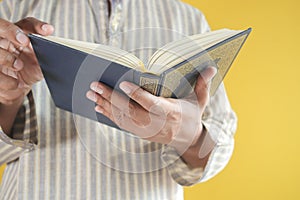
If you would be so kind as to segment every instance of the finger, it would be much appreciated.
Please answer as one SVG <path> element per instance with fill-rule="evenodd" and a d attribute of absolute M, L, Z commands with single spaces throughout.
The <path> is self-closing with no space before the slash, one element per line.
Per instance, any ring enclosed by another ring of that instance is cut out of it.
<path fill-rule="evenodd" d="M 19 86 L 19 84 L 18 80 L 13 78 L 9 76 L 7 76 L 2 73 L 0 73 L 0 102 L 4 104 L 9 105 L 13 103 L 23 95 L 24 95 L 24 93 Z"/>
<path fill-rule="evenodd" d="M 165 124 L 166 120 L 164 117 L 163 119 L 151 113 L 145 112 L 144 108 L 142 112 L 138 113 L 134 116 L 130 115 L 112 104 L 103 98 L 103 100 L 108 102 L 104 103 L 95 107 L 95 111 L 101 113 L 115 123 L 119 127 L 124 130 L 131 132 L 143 139 L 155 142 L 162 142 L 161 137 L 161 131 Z M 165 133 L 167 134 L 162 137 L 165 137 L 169 134 Z M 142 111 L 137 109 L 134 111 Z"/>
<path fill-rule="evenodd" d="M 98 90 L 99 93 L 92 91 L 87 91 L 87 97 L 98 104 L 95 108 L 95 111 L 102 114 L 117 124 L 120 128 L 133 133 L 142 138 L 152 141 L 159 141 L 156 136 L 163 128 L 166 121 L 166 115 L 160 115 L 154 114 L 146 110 L 134 101 L 129 101 L 127 100 L 125 104 L 115 104 L 111 103 L 116 101 L 111 100 L 114 93 L 111 95 L 104 95 L 108 92 L 106 91 L 110 92 L 110 88 L 104 85 L 100 84 L 102 89 L 94 88 L 94 87 L 100 83 L 91 84 L 94 90 Z M 152 130 L 149 132 L 146 130 Z"/>
<path fill-rule="evenodd" d="M 53 26 L 39 20 L 35 18 L 31 17 L 27 17 L 27 18 L 21 20 L 16 23 L 17 26 L 21 28 L 24 32 L 29 33 L 34 33 L 46 36 L 51 34 L 54 32 L 54 28 Z"/>
<path fill-rule="evenodd" d="M 4 66 L 2 66 L 1 68 L 0 66 L 1 72 L 5 75 L 6 75 L 15 79 L 19 79 L 19 73 L 16 71 L 11 70 L 11 68 L 8 68 Z"/>
<path fill-rule="evenodd" d="M 216 68 L 213 67 L 209 67 L 202 71 L 198 77 L 195 87 L 194 91 L 195 91 L 198 101 L 201 104 L 199 105 L 204 105 L 207 101 L 209 94 L 209 86 L 210 82 L 217 72 Z"/>
<path fill-rule="evenodd" d="M 108 87 L 104 85 L 100 87 L 103 88 L 103 89 L 100 96 L 98 92 L 92 91 L 88 91 L 86 95 L 88 99 L 89 99 L 94 102 L 98 105 L 98 108 L 105 108 L 105 110 L 113 111 L 110 109 L 112 106 L 116 108 L 136 122 L 137 124 L 141 124 L 140 121 L 144 124 L 149 122 L 146 117 L 148 112 L 143 108 L 135 102 L 131 100 L 117 92 L 112 92 L 112 90 Z M 98 90 L 99 92 L 99 85 L 97 89 L 95 87 L 96 84 L 100 85 L 98 83 L 93 84 L 92 82 L 91 87 L 95 89 L 93 90 Z M 98 110 L 99 113 L 102 110 Z"/>
<path fill-rule="evenodd" d="M 124 130 L 134 133 L 135 133 L 139 136 L 144 138 L 145 136 L 141 135 L 144 134 L 145 130 L 144 128 L 149 125 L 150 121 L 150 120 L 149 116 L 139 115 L 139 117 L 138 118 L 130 116 L 130 115 L 112 104 L 105 99 L 103 97 L 103 101 L 105 101 L 105 103 L 101 105 L 97 105 L 95 108 L 95 111 L 101 113 L 115 123 L 119 127 Z"/>
<path fill-rule="evenodd" d="M 3 66 L 4 67 L 8 68 L 14 71 L 20 71 L 23 67 L 24 64 L 23 63 L 20 59 L 16 58 L 15 55 L 14 55 L 6 50 L 0 48 L 0 64 L 2 67 L 1 66 L 1 70 Z"/>
<path fill-rule="evenodd" d="M 107 101 L 108 102 L 107 100 L 106 100 L 98 94 L 93 91 L 89 90 L 91 91 L 89 91 L 86 93 L 86 97 L 90 100 L 94 102 L 98 105 L 102 107 L 104 107 Z"/>
<path fill-rule="evenodd" d="M 20 53 L 10 41 L 4 38 L 1 38 L 0 41 L 0 48 L 1 48 L 10 52 L 11 53 L 13 53 L 15 55 L 19 55 Z"/>
<path fill-rule="evenodd" d="M 129 98 L 122 94 L 116 91 L 111 89 L 111 88 L 104 84 L 99 82 L 92 82 L 90 86 L 91 90 L 95 92 L 100 95 L 107 100 L 117 107 L 121 109 L 128 105 L 129 99 Z M 102 103 L 97 103 L 100 104 Z"/>
<path fill-rule="evenodd" d="M 10 100 L 8 100 L 0 96 L 0 103 L 6 105 L 11 105 L 15 102 L 14 101 Z"/>
<path fill-rule="evenodd" d="M 6 102 L 11 101 L 13 102 L 18 99 L 22 96 L 24 95 L 22 90 L 19 88 L 18 88 L 14 90 L 10 90 L 2 91 L 0 92 L 0 96 L 2 99 L 8 101 Z"/>
<path fill-rule="evenodd" d="M 88 91 L 86 95 L 88 99 L 92 100 L 92 101 L 97 103 L 97 106 L 95 107 L 95 111 L 100 113 L 107 117 L 108 118 L 120 127 L 120 128 L 125 129 L 126 124 L 128 124 L 128 119 L 129 117 L 117 107 L 115 106 L 109 101 L 100 95 L 92 91 Z"/>
<path fill-rule="evenodd" d="M 120 84 L 120 88 L 132 99 L 136 102 L 146 110 L 159 115 L 162 113 L 160 112 L 164 112 L 164 107 L 167 107 L 166 103 L 167 102 L 162 99 L 164 98 L 157 97 L 144 90 L 138 86 L 132 83 L 124 81 Z"/>
<path fill-rule="evenodd" d="M 209 67 L 207 68 L 200 73 L 200 77 L 203 79 L 204 83 L 204 84 L 208 85 L 208 84 L 216 74 L 217 73 L 217 69 L 214 67 Z"/>
<path fill-rule="evenodd" d="M 25 96 L 26 95 L 26 90 L 25 90 L 21 88 L 18 88 L 14 90 L 1 91 L 0 89 L 0 103 L 7 104 L 5 105 L 10 105 L 14 103 L 19 100 L 20 100 L 20 98 Z M 28 89 L 27 91 L 29 91 L 29 88 L 26 89 Z"/>
<path fill-rule="evenodd" d="M 17 79 L 11 77 L 6 75 L 1 72 L 0 73 L 0 91 L 3 92 L 1 91 L 16 90 L 18 87 L 19 83 Z"/>
<path fill-rule="evenodd" d="M 3 19 L 0 19 L 0 37 L 5 38 L 10 41 L 18 47 L 23 46 L 23 47 L 28 45 L 29 43 L 29 39 L 25 34 L 19 27 L 14 24 Z"/>

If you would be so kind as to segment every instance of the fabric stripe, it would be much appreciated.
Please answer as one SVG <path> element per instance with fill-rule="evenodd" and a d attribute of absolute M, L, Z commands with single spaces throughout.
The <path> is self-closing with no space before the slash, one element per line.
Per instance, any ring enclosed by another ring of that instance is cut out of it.
<path fill-rule="evenodd" d="M 0 10 L 1 16 L 4 19 L 9 20 L 10 18 L 12 9 L 10 3 L 12 2 L 8 0 L 5 0 L 1 2 Z"/>
<path fill-rule="evenodd" d="M 4 164 L 5 162 L 9 162 L 17 158 L 24 150 L 21 148 L 16 148 L 15 146 L 6 144 L 3 142 L 1 142 L 0 145 L 0 153 L 1 157 L 0 160 L 0 164 Z M 4 135 L 4 133 L 2 132 L 0 132 L 1 135 Z"/>
<path fill-rule="evenodd" d="M 10 200 L 11 199 L 16 199 L 16 192 L 17 188 L 16 187 L 17 181 L 17 177 L 19 166 L 20 165 L 16 162 L 10 164 L 11 166 L 10 168 L 6 169 L 5 170 L 7 174 L 11 174 L 11 176 L 2 176 L 3 182 L 7 183 L 6 185 L 2 186 L 1 185 L 0 192 L 0 199 Z"/>

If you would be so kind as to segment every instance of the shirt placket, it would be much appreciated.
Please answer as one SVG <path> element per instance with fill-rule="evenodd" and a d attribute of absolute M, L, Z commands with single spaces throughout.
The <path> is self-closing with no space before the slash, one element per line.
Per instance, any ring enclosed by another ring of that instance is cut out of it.
<path fill-rule="evenodd" d="M 121 1 L 119 0 L 110 0 L 111 4 L 111 14 L 109 24 L 109 45 L 117 47 L 120 47 L 120 29 L 121 29 L 120 27 L 122 15 L 122 11 L 123 7 Z"/>

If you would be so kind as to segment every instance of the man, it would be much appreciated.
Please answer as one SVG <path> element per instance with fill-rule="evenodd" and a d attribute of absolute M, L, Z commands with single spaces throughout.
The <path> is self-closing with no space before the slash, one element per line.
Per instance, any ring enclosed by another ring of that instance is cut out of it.
<path fill-rule="evenodd" d="M 29 0 L 16 2 L 5 0 L 0 5 L 0 48 L 0 63 L 1 67 L 0 80 L 0 124 L 2 129 L 0 135 L 0 164 L 8 163 L 3 177 L 0 195 L 1 199 L 175 199 L 183 199 L 181 185 L 192 185 L 215 176 L 227 163 L 233 151 L 233 135 L 236 125 L 236 118 L 230 106 L 222 84 L 215 95 L 208 101 L 208 85 L 215 72 L 214 68 L 209 68 L 200 75 L 197 81 L 194 94 L 184 99 L 167 99 L 153 96 L 134 85 L 124 81 L 120 86 L 127 95 L 135 101 L 129 105 L 118 93 L 113 93 L 112 89 L 100 83 L 93 83 L 86 97 L 98 103 L 95 110 L 109 117 L 126 131 L 114 129 L 71 114 L 55 107 L 51 99 L 38 64 L 25 33 L 36 33 L 42 35 L 54 35 L 67 38 L 105 44 L 118 47 L 132 52 L 146 62 L 156 49 L 169 42 L 188 35 L 209 31 L 207 23 L 201 12 L 179 1 L 168 0 L 164 1 L 155 0 L 137 1 L 139 0 L 113 1 L 102 0 L 94 1 L 79 0 L 75 1 L 39 1 Z M 117 117 L 113 114 L 112 107 L 124 116 Z M 137 121 L 137 126 L 127 125 L 127 121 Z M 126 112 L 117 106 L 127 106 L 130 110 Z M 153 129 L 145 129 L 150 124 Z"/>

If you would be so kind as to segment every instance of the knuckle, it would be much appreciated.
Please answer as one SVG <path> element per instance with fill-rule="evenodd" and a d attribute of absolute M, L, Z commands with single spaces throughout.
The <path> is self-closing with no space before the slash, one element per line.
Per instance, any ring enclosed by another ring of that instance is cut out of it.
<path fill-rule="evenodd" d="M 0 48 L 5 49 L 9 49 L 7 48 L 11 45 L 10 44 L 9 40 L 5 39 L 6 38 L 1 38 L 0 41 Z"/>
<path fill-rule="evenodd" d="M 13 101 L 12 100 L 8 100 L 5 99 L 1 100 L 1 102 L 2 103 L 6 105 L 12 105 L 13 103 Z"/>
<path fill-rule="evenodd" d="M 168 119 L 172 121 L 176 121 L 176 122 L 181 120 L 181 112 L 176 111 L 178 110 L 172 110 L 174 111 L 169 112 L 167 116 Z"/>
<path fill-rule="evenodd" d="M 17 80 L 13 80 L 13 77 L 12 79 L 4 81 L 2 82 L 1 80 L 2 87 L 4 91 L 14 90 L 17 89 L 18 85 L 18 84 Z"/>
<path fill-rule="evenodd" d="M 106 107 L 107 103 L 105 99 L 99 95 L 95 93 L 94 94 L 95 101 L 97 104 L 98 105 L 103 108 Z"/>
<path fill-rule="evenodd" d="M 169 142 L 173 140 L 175 134 L 172 134 L 174 133 L 170 130 L 162 129 L 164 130 L 161 130 L 159 134 L 164 140 Z"/>
<path fill-rule="evenodd" d="M 14 24 L 2 19 L 1 18 L 0 25 L 0 35 L 5 38 L 9 35 L 12 34 L 14 34 L 15 36 L 17 28 Z"/>
<path fill-rule="evenodd" d="M 150 107 L 150 111 L 157 114 L 162 115 L 165 113 L 162 103 L 161 99 L 159 98 L 154 98 L 156 99 L 152 102 L 152 106 Z"/>
<path fill-rule="evenodd" d="M 134 117 L 136 115 L 136 111 L 137 107 L 136 109 L 136 104 L 135 104 L 132 102 L 130 102 L 128 106 L 128 110 L 125 109 L 125 112 L 129 112 L 127 113 L 132 117 Z"/>
<path fill-rule="evenodd" d="M 17 80 L 10 80 L 12 81 L 7 81 L 7 88 L 8 90 L 12 90 L 17 89 L 18 85 L 18 84 Z"/>
<path fill-rule="evenodd" d="M 3 64 L 6 59 L 6 54 L 7 54 L 6 50 L 5 50 L 1 48 L 0 49 L 0 64 Z"/>
<path fill-rule="evenodd" d="M 2 92 L 2 97 L 7 101 L 13 101 L 14 99 L 15 98 L 6 92 L 4 92 L 3 94 Z"/>
<path fill-rule="evenodd" d="M 183 107 L 179 104 L 180 105 L 174 106 L 174 108 L 167 113 L 167 119 L 171 120 L 169 121 L 177 122 L 181 120 L 182 118 L 182 108 L 180 107 Z"/>
<path fill-rule="evenodd" d="M 116 124 L 120 127 L 122 127 L 124 123 L 124 119 L 125 115 L 123 112 L 120 112 L 114 115 L 116 116 L 112 117 L 115 119 Z"/>
<path fill-rule="evenodd" d="M 158 108 L 162 107 L 162 102 L 160 97 L 156 98 L 155 98 L 153 102 L 153 106 L 158 107 L 160 107 Z"/>
<path fill-rule="evenodd" d="M 3 65 L 7 65 L 9 67 L 11 66 L 15 59 L 15 57 L 10 53 L 2 49 L 0 52 L 0 64 Z"/>
<path fill-rule="evenodd" d="M 96 94 L 94 94 L 95 101 L 97 105 L 102 106 L 104 106 L 102 104 L 103 102 L 101 98 L 98 98 Z"/>
<path fill-rule="evenodd" d="M 17 30 L 17 28 L 13 23 L 9 23 L 6 25 L 6 29 L 4 31 L 8 33 L 9 34 L 13 34 L 11 33 L 16 34 Z"/>
<path fill-rule="evenodd" d="M 136 89 L 135 91 L 133 91 L 131 95 L 132 99 L 136 100 L 137 101 L 141 100 L 143 91 L 141 88 Z"/>
<path fill-rule="evenodd" d="M 11 105 L 17 100 L 19 96 L 17 97 L 11 97 L 7 95 L 3 95 L 3 93 L 1 93 L 1 95 L 0 102 L 6 105 Z"/>
<path fill-rule="evenodd" d="M 7 65 L 8 63 L 8 65 L 13 63 L 15 60 L 15 58 L 12 54 L 8 53 L 7 52 L 5 59 Z"/>

